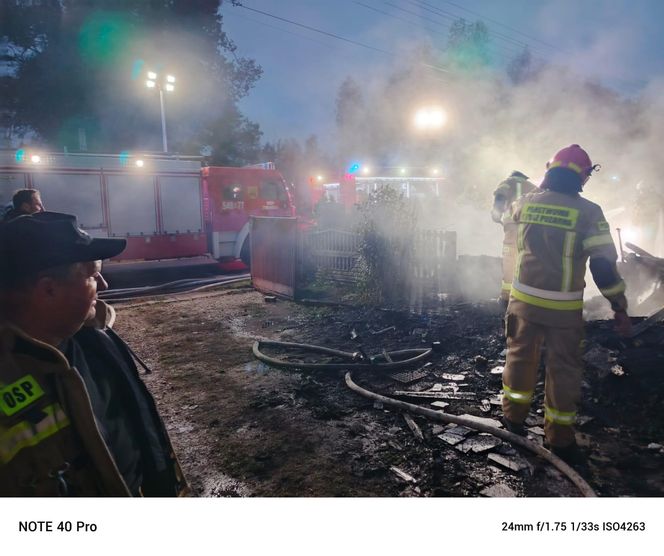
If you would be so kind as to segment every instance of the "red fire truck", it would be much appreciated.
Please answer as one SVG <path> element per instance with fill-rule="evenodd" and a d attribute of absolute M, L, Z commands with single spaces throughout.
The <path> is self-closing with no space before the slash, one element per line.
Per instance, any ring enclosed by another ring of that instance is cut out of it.
<path fill-rule="evenodd" d="M 240 259 L 246 264 L 249 260 L 249 216 L 296 216 L 290 192 L 281 174 L 270 163 L 246 168 L 220 167 L 205 167 L 201 169 L 205 220 L 205 228 L 210 235 L 211 254 L 217 259 Z"/>
<path fill-rule="evenodd" d="M 150 260 L 208 256 L 225 263 L 249 260 L 249 220 L 251 215 L 294 216 L 294 209 L 290 192 L 282 176 L 270 163 L 247 168 L 215 167 L 201 167 L 201 158 L 158 155 L 137 156 L 125 153 L 120 155 L 39 153 L 20 150 L 0 152 L 0 201 L 4 206 L 18 188 L 34 188 L 39 190 L 47 210 L 76 214 L 81 225 L 92 235 L 99 237 L 123 237 L 127 239 L 127 248 L 116 260 Z"/>
<path fill-rule="evenodd" d="M 443 195 L 445 180 L 438 175 L 428 176 L 419 175 L 415 176 L 402 175 L 399 169 L 388 169 L 374 176 L 346 173 L 341 175 L 338 181 L 327 182 L 322 180 L 311 178 L 309 184 L 309 191 L 312 207 L 322 202 L 331 201 L 339 204 L 347 210 L 366 201 L 370 194 L 384 188 L 392 189 L 402 194 L 404 198 L 423 203 L 440 200 Z"/>

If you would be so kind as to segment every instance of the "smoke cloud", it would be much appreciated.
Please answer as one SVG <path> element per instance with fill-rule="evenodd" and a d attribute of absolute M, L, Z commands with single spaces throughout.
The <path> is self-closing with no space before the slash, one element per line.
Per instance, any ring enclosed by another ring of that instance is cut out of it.
<path fill-rule="evenodd" d="M 491 194 L 497 183 L 516 168 L 537 180 L 543 176 L 546 161 L 560 148 L 573 143 L 579 143 L 603 169 L 587 185 L 586 195 L 610 209 L 629 201 L 639 181 L 656 182 L 659 170 L 655 150 L 662 144 L 664 104 L 660 83 L 653 83 L 638 99 L 626 99 L 592 82 L 585 82 L 575 73 L 562 67 L 547 67 L 523 84 L 513 85 L 501 76 L 486 72 L 446 77 L 446 82 L 436 81 L 419 69 L 362 88 L 364 117 L 346 120 L 340 132 L 342 153 L 348 155 L 352 152 L 381 166 L 442 166 L 450 193 L 471 199 L 475 207 L 487 209 L 491 201 Z M 438 137 L 417 137 L 410 121 L 417 105 L 431 104 L 432 100 L 447 111 L 450 120 Z"/>
<path fill-rule="evenodd" d="M 655 77 L 637 96 L 626 96 L 582 75 L 578 70 L 554 63 L 523 68 L 524 79 L 514 84 L 504 72 L 492 68 L 458 69 L 445 73 L 431 67 L 451 67 L 428 43 L 413 48 L 411 43 L 390 73 L 359 84 L 342 107 L 350 117 L 342 118 L 339 130 L 339 149 L 342 158 L 364 160 L 371 166 L 392 166 L 419 167 L 410 174 L 435 166 L 441 168 L 445 180 L 438 212 L 424 211 L 419 226 L 457 230 L 459 254 L 501 256 L 502 231 L 489 217 L 493 193 L 498 183 L 514 170 L 520 170 L 539 185 L 545 171 L 545 163 L 560 148 L 576 143 L 581 145 L 602 169 L 587 182 L 583 196 L 602 205 L 617 242 L 615 229 L 656 228 L 659 221 L 657 210 L 664 209 L 664 187 L 660 178 L 659 152 L 664 142 L 664 79 Z M 433 104 L 442 107 L 448 114 L 448 124 L 436 134 L 418 135 L 411 122 L 417 107 Z M 631 31 L 627 30 L 612 42 L 604 37 L 579 54 L 581 68 L 591 68 L 600 59 L 607 63 L 606 54 L 614 52 L 621 36 L 629 36 Z M 643 247 L 661 253 L 662 246 L 655 245 L 656 233 L 651 230 L 632 237 L 633 242 L 651 242 Z M 613 68 L 611 77 L 620 77 L 619 71 Z M 651 204 L 651 210 L 643 211 L 643 203 Z"/>

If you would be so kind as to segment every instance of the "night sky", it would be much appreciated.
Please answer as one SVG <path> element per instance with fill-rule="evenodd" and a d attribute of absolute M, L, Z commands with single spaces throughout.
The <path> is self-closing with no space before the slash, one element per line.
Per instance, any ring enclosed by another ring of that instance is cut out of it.
<path fill-rule="evenodd" d="M 247 116 L 261 125 L 266 140 L 290 137 L 302 139 L 314 132 L 324 142 L 334 131 L 334 102 L 339 83 L 352 74 L 359 82 L 391 71 L 401 51 L 426 40 L 435 48 L 445 48 L 450 23 L 457 17 L 486 22 L 490 32 L 492 63 L 499 70 L 527 44 L 533 55 L 541 60 L 568 65 L 582 77 L 593 77 L 627 95 L 635 95 L 649 85 L 664 80 L 664 35 L 661 31 L 664 20 L 664 2 L 657 0 L 459 0 L 452 2 L 428 0 L 242 0 L 243 5 L 270 15 L 235 6 L 228 0 L 223 4 L 224 28 L 237 45 L 239 55 L 253 58 L 263 67 L 264 75 L 242 105 Z M 306 29 L 271 16 L 282 18 L 362 44 L 362 46 Z"/>

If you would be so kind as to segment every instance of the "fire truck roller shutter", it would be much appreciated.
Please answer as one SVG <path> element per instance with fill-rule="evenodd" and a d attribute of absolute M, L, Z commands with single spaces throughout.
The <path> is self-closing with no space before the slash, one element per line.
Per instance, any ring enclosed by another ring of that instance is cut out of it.
<path fill-rule="evenodd" d="M 203 219 L 199 178 L 195 176 L 160 176 L 159 180 L 163 231 L 170 234 L 181 233 L 201 233 L 203 229 Z"/>
<path fill-rule="evenodd" d="M 70 173 L 64 172 L 36 172 L 32 173 L 33 187 L 40 191 L 42 200 L 47 210 L 76 215 L 80 225 L 94 236 L 96 230 L 99 235 L 106 235 L 107 231 L 103 213 L 101 176 L 98 171 L 86 173 Z"/>
<path fill-rule="evenodd" d="M 107 179 L 110 219 L 110 234 L 114 236 L 129 236 L 154 235 L 158 232 L 154 184 L 155 178 L 150 175 L 108 175 Z"/>

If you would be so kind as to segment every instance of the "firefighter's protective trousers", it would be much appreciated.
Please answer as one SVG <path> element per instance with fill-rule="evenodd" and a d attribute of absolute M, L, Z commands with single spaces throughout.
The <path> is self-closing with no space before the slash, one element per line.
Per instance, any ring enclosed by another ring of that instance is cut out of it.
<path fill-rule="evenodd" d="M 556 328 L 530 322 L 516 315 L 506 315 L 507 361 L 503 376 L 503 410 L 506 418 L 515 423 L 522 424 L 528 414 L 535 389 L 542 344 L 546 344 L 545 369 L 546 367 L 544 410 L 546 439 L 550 446 L 563 447 L 571 445 L 574 441 L 574 431 L 573 426 L 576 416 L 577 405 L 580 399 L 580 388 L 583 369 L 581 347 L 584 332 L 582 326 L 567 328 Z"/>

